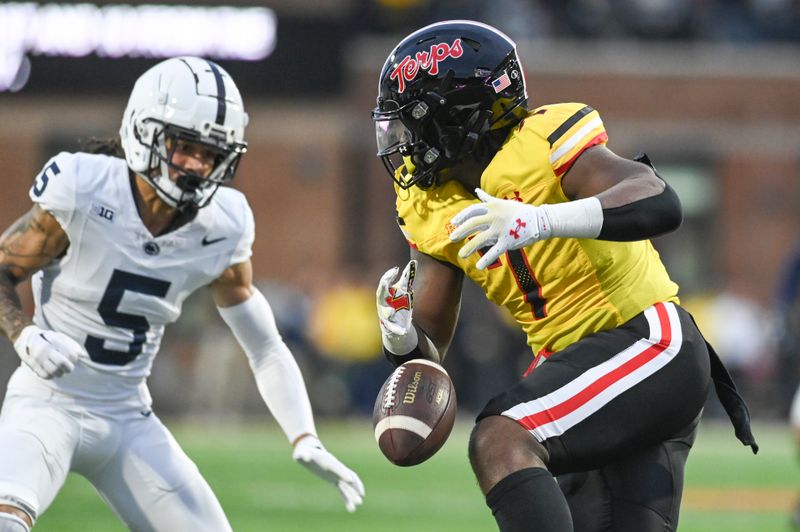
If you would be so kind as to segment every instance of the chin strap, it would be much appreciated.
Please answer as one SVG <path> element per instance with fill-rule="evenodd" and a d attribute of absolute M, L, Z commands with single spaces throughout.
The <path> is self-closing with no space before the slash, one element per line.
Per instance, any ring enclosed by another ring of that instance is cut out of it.
<path fill-rule="evenodd" d="M 396 183 L 405 185 L 411 179 L 416 168 L 415 164 L 414 164 L 410 155 L 403 155 L 403 164 L 395 169 L 394 178 Z"/>
<path fill-rule="evenodd" d="M 415 164 L 414 164 L 410 155 L 403 155 L 403 164 L 399 169 L 407 169 L 407 176 L 412 176 L 416 168 Z"/>

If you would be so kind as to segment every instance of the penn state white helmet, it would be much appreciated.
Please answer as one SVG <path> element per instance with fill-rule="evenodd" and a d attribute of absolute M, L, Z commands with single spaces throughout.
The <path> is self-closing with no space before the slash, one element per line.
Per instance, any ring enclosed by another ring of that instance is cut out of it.
<path fill-rule="evenodd" d="M 128 166 L 149 182 L 163 201 L 176 208 L 191 206 L 201 207 L 207 204 L 219 186 L 233 178 L 241 156 L 247 149 L 244 133 L 248 120 L 239 90 L 230 75 L 217 64 L 201 58 L 188 56 L 168 59 L 157 64 L 141 75 L 135 83 L 122 119 L 120 137 Z M 174 165 L 169 152 L 167 138 L 199 143 L 217 153 L 213 170 L 208 176 L 200 176 Z M 168 175 L 170 167 L 177 172 L 178 178 L 173 182 Z"/>

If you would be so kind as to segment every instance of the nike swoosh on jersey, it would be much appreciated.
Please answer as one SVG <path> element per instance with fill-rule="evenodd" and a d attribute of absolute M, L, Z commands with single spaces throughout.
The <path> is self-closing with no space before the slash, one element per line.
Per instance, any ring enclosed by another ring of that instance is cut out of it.
<path fill-rule="evenodd" d="M 221 241 L 226 239 L 228 237 L 221 237 L 213 239 L 209 239 L 208 236 L 204 236 L 201 242 L 203 246 L 207 246 Z"/>

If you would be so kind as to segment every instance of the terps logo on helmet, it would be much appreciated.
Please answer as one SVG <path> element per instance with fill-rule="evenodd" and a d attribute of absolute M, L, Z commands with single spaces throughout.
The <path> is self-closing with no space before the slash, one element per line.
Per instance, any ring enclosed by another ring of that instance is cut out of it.
<path fill-rule="evenodd" d="M 430 75 L 436 75 L 439 71 L 439 63 L 448 57 L 457 58 L 462 56 L 463 50 L 460 38 L 456 38 L 451 45 L 445 42 L 432 45 L 429 51 L 425 51 L 417 52 L 414 59 L 409 55 L 402 59 L 392 72 L 389 78 L 393 80 L 397 77 L 398 83 L 398 92 L 403 93 L 405 89 L 407 81 L 411 81 L 416 77 L 420 70 L 427 70 Z"/>

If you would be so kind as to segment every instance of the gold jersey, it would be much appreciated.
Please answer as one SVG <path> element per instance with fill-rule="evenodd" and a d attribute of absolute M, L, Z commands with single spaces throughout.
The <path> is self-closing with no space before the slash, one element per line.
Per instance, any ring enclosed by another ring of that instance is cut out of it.
<path fill-rule="evenodd" d="M 464 208 L 479 201 L 458 182 L 451 180 L 426 190 L 415 187 L 405 191 L 396 187 L 398 222 L 411 247 L 438 260 L 455 265 L 483 289 L 489 300 L 507 309 L 524 330 L 533 353 L 545 355 L 561 350 L 589 334 L 619 326 L 654 303 L 661 301 L 677 301 L 678 286 L 671 280 L 650 241 L 616 242 L 591 239 L 551 238 L 505 254 L 483 271 L 477 269 L 478 252 L 462 260 L 457 254 L 463 242 L 451 242 L 448 235 L 454 230 L 449 220 Z M 481 176 L 481 188 L 495 197 L 515 200 L 535 205 L 569 202 L 561 186 L 561 179 L 581 153 L 592 146 L 605 144 L 608 138 L 599 114 L 589 106 L 577 103 L 564 103 L 543 106 L 529 113 L 524 121 L 514 130 Z"/>

